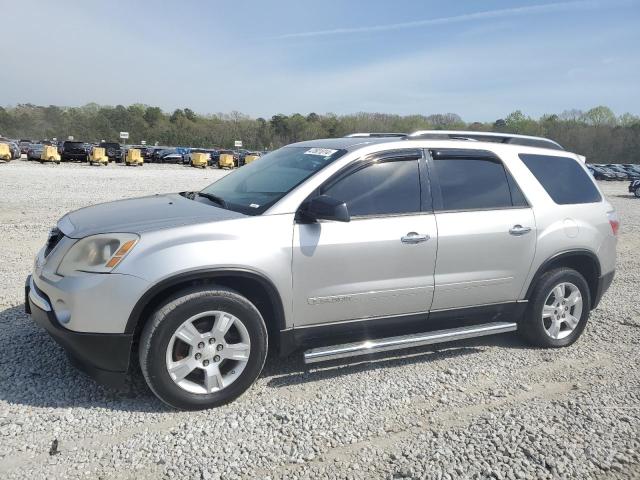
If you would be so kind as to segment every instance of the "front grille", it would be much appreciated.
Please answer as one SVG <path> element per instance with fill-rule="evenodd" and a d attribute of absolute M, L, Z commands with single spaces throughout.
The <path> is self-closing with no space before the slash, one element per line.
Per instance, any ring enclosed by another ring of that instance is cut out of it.
<path fill-rule="evenodd" d="M 45 257 L 47 257 L 65 235 L 56 227 L 51 229 L 46 245 L 45 250 Z"/>

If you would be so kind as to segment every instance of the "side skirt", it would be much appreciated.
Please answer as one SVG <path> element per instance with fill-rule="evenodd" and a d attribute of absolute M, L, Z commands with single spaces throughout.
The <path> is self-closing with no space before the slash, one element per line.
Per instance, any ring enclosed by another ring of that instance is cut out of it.
<path fill-rule="evenodd" d="M 332 346 L 353 342 L 363 342 L 421 333 L 438 332 L 499 322 L 518 323 L 527 306 L 527 301 L 521 301 L 435 311 L 389 317 L 378 317 L 298 327 L 280 331 L 280 356 L 286 356 L 297 350 L 302 349 Z"/>

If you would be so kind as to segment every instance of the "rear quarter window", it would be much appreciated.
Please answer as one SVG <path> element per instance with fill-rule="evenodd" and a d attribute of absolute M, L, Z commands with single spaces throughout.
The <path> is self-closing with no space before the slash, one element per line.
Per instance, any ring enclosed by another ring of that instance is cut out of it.
<path fill-rule="evenodd" d="M 532 154 L 519 154 L 519 157 L 543 187 L 555 203 L 562 205 L 592 203 L 601 201 L 601 195 L 586 171 L 574 159 L 567 157 Z"/>

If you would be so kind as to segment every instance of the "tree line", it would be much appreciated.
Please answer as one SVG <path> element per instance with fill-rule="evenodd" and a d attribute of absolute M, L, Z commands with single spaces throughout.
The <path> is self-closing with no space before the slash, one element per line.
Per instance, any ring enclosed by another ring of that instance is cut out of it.
<path fill-rule="evenodd" d="M 144 140 L 150 145 L 157 143 L 161 145 L 231 148 L 236 140 L 242 140 L 245 148 L 259 150 L 274 149 L 286 144 L 314 138 L 338 137 L 355 132 L 410 132 L 421 129 L 463 129 L 543 136 L 555 140 L 569 150 L 586 156 L 589 161 L 596 163 L 640 163 L 640 117 L 627 113 L 618 117 L 607 106 L 597 106 L 587 111 L 571 110 L 556 114 L 548 114 L 536 119 L 517 110 L 505 117 L 492 122 L 466 122 L 456 113 L 405 116 L 379 113 L 360 113 L 343 115 L 310 113 L 306 115 L 297 113 L 290 115 L 277 114 L 269 118 L 253 118 L 238 112 L 224 114 L 200 115 L 187 108 L 168 113 L 157 107 L 140 104 L 125 106 L 103 106 L 94 103 L 79 107 L 40 106 L 29 104 L 22 104 L 12 107 L 0 107 L 0 136 L 38 140 L 57 138 L 64 139 L 71 135 L 76 139 L 90 142 L 119 140 L 119 131 L 130 132 L 130 143 L 137 144 Z"/>

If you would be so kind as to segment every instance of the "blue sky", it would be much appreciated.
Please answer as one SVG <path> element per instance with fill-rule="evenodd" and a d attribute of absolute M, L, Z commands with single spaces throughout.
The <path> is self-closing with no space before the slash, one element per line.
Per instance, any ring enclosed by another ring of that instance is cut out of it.
<path fill-rule="evenodd" d="M 0 80 L 0 105 L 23 103 L 70 105 L 147 103 L 169 111 L 186 106 L 200 113 L 239 111 L 254 116 L 270 116 L 276 113 L 349 113 L 363 111 L 405 114 L 458 113 L 467 121 L 495 120 L 518 108 L 533 116 L 574 108 L 585 109 L 604 103 L 618 113 L 640 113 L 640 0 L 516 1 L 348 1 L 344 0 L 228 1 L 65 1 L 0 0 L 4 20 L 0 54 L 6 62 Z"/>

